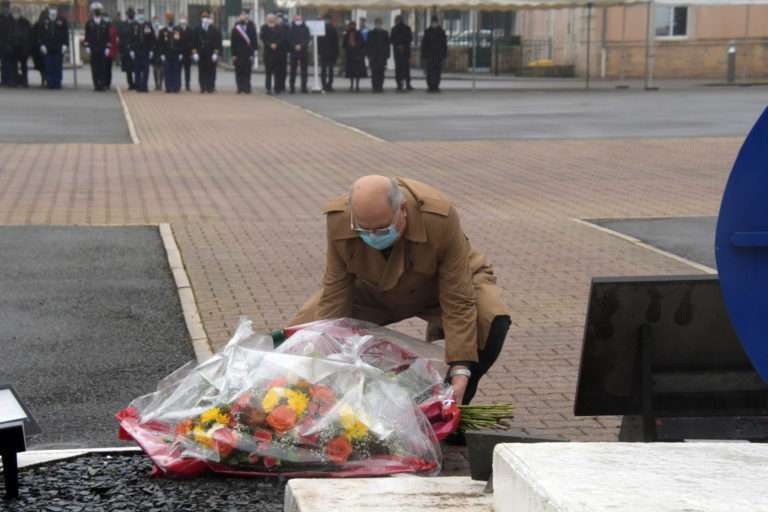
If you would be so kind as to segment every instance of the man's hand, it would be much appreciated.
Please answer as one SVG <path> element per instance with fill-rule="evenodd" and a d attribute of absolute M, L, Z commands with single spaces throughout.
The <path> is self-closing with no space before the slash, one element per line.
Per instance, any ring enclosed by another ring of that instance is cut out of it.
<path fill-rule="evenodd" d="M 295 49 L 297 52 L 301 51 L 302 47 L 300 44 L 296 44 L 298 45 L 295 45 Z"/>
<path fill-rule="evenodd" d="M 455 401 L 457 405 L 461 405 L 465 391 L 469 381 L 469 377 L 462 375 L 456 375 L 451 378 L 451 386 L 454 392 Z M 461 365 L 456 365 L 452 367 L 452 370 L 463 369 L 469 370 L 469 368 L 465 366 Z"/>
<path fill-rule="evenodd" d="M 277 49 L 277 45 L 276 43 L 272 43 L 271 42 L 270 47 L 272 50 L 276 50 Z"/>
<path fill-rule="evenodd" d="M 233 64 L 234 63 L 237 61 L 237 57 L 236 56 L 232 56 L 231 61 L 232 59 Z"/>

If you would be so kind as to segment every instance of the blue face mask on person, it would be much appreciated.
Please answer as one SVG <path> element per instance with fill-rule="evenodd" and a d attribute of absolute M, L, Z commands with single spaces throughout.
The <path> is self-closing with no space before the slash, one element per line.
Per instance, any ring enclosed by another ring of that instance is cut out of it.
<path fill-rule="evenodd" d="M 400 235 L 394 227 L 393 225 L 386 234 L 382 234 L 363 232 L 360 233 L 360 237 L 368 245 L 377 250 L 381 250 L 385 249 L 395 242 Z"/>

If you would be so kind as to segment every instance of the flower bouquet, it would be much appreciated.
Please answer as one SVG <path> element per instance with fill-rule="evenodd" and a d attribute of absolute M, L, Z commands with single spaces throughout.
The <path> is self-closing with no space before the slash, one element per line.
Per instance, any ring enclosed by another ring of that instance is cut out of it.
<path fill-rule="evenodd" d="M 344 319 L 317 322 L 294 328 L 285 342 L 275 349 L 272 337 L 254 334 L 249 321 L 243 321 L 225 349 L 199 365 L 189 363 L 161 381 L 156 392 L 134 399 L 131 406 L 117 414 L 122 439 L 135 440 L 155 464 L 154 473 L 175 477 L 192 477 L 211 471 L 248 475 L 287 475 L 370 476 L 406 472 L 438 474 L 442 457 L 436 441 L 457 427 L 459 415 L 442 380 L 442 367 L 435 347 L 412 341 L 394 331 L 354 320 Z"/>

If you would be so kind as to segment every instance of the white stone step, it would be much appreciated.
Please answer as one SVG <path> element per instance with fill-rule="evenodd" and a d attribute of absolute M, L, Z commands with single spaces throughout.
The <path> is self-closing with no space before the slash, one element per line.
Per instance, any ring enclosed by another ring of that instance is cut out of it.
<path fill-rule="evenodd" d="M 393 477 L 375 478 L 309 479 L 293 479 L 288 482 L 285 493 L 285 512 L 403 512 L 407 511 L 430 512 L 492 512 L 492 495 L 484 493 L 486 482 L 473 481 L 468 477 L 421 477 L 410 475 L 398 475 Z"/>
<path fill-rule="evenodd" d="M 500 444 L 495 447 L 493 464 L 494 508 L 495 512 L 652 512 L 768 511 L 768 445 L 755 443 L 711 442 L 690 443 L 566 443 Z"/>

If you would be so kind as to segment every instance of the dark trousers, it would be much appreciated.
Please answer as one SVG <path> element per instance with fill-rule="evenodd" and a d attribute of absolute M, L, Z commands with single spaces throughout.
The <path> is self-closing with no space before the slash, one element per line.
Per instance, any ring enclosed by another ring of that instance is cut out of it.
<path fill-rule="evenodd" d="M 277 77 L 278 65 L 279 65 L 277 61 L 265 61 L 265 88 L 267 92 L 271 92 L 272 88 L 273 76 L 275 80 L 275 91 L 278 92 L 277 83 Z"/>
<path fill-rule="evenodd" d="M 127 52 L 120 53 L 121 68 L 125 72 L 128 85 L 128 89 L 135 89 L 134 74 L 134 65 L 133 61 L 130 56 L 131 55 Z"/>
<path fill-rule="evenodd" d="M 105 85 L 108 90 L 111 87 L 112 77 L 113 57 L 107 57 L 105 60 Z"/>
<path fill-rule="evenodd" d="M 149 69 L 150 65 L 148 56 L 135 55 L 134 62 L 134 74 L 136 90 L 142 92 L 148 92 Z"/>
<path fill-rule="evenodd" d="M 441 79 L 442 63 L 442 59 L 438 58 L 426 58 L 426 81 L 429 90 L 434 91 L 439 90 L 439 86 Z"/>
<path fill-rule="evenodd" d="M 104 49 L 100 48 L 94 48 L 90 56 L 91 62 L 90 61 L 92 79 L 93 85 L 95 90 L 103 90 L 106 86 L 106 58 L 104 54 Z"/>
<path fill-rule="evenodd" d="M 274 88 L 276 92 L 284 92 L 286 89 L 286 80 L 287 58 L 283 56 L 278 62 L 276 67 L 275 78 L 275 84 Z"/>
<path fill-rule="evenodd" d="M 181 63 L 176 55 L 166 56 L 166 60 L 164 63 L 165 85 L 166 91 L 173 92 L 179 92 L 181 88 Z"/>
<path fill-rule="evenodd" d="M 244 58 L 240 57 L 235 65 L 235 74 L 237 90 L 249 93 L 251 92 L 251 75 L 252 61 L 247 57 Z"/>
<path fill-rule="evenodd" d="M 207 92 L 211 93 L 215 91 L 216 67 L 216 63 L 212 62 L 211 56 L 201 56 L 198 63 L 199 73 L 199 84 L 202 92 Z"/>
<path fill-rule="evenodd" d="M 186 90 L 190 90 L 191 65 L 191 57 L 185 56 L 181 62 L 181 66 L 183 70 L 184 76 L 184 84 Z"/>
<path fill-rule="evenodd" d="M 334 76 L 334 70 L 335 60 L 325 60 L 321 59 L 321 81 L 323 90 L 327 91 L 332 89 L 333 80 Z"/>
<path fill-rule="evenodd" d="M 386 65 L 371 65 L 371 75 L 372 89 L 375 91 L 383 91 L 383 84 L 385 76 Z"/>
<path fill-rule="evenodd" d="M 11 53 L 10 60 L 9 81 L 9 85 L 13 86 L 22 85 L 28 85 L 28 64 L 27 62 L 28 58 L 22 48 L 15 48 Z"/>
<path fill-rule="evenodd" d="M 60 89 L 62 85 L 62 69 L 63 57 L 59 48 L 56 48 L 52 45 L 45 57 L 46 82 L 49 89 Z"/>
<path fill-rule="evenodd" d="M 411 77 L 410 76 L 410 56 L 408 55 L 399 54 L 395 51 L 395 78 L 398 90 L 400 89 L 405 85 L 406 87 L 410 86 Z"/>
<path fill-rule="evenodd" d="M 307 70 L 307 51 L 302 51 L 300 52 L 292 52 L 290 62 L 291 65 L 290 70 L 290 88 L 292 93 L 295 89 L 295 85 L 297 72 L 297 65 L 300 65 L 301 71 L 301 90 L 306 92 L 307 88 L 308 73 Z"/>
<path fill-rule="evenodd" d="M 7 53 L 3 52 L 0 56 L 0 83 L 3 85 L 10 85 L 11 58 Z"/>
<path fill-rule="evenodd" d="M 478 351 L 478 362 L 472 364 L 470 368 L 471 374 L 462 401 L 462 405 L 466 405 L 470 403 L 476 393 L 480 379 L 484 376 L 495 362 L 501 352 L 508 331 L 511 324 L 511 320 L 509 316 L 505 315 L 495 316 L 492 322 L 484 349 Z M 447 379 L 449 383 L 451 379 Z"/>

